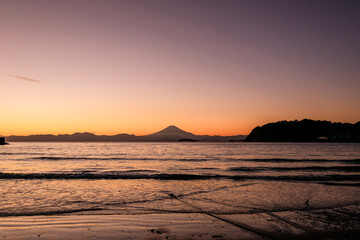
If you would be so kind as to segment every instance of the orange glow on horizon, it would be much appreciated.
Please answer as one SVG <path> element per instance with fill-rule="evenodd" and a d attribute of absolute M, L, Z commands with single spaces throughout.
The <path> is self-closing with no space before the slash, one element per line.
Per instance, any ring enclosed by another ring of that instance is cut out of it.
<path fill-rule="evenodd" d="M 78 132 L 112 135 L 122 133 L 145 135 L 159 131 L 170 125 L 175 125 L 184 130 L 199 135 L 247 135 L 254 127 L 268 123 L 283 120 L 308 119 L 355 123 L 360 120 L 360 82 L 358 78 L 360 74 L 360 34 L 356 29 L 360 16 L 350 1 L 345 1 L 342 8 L 316 3 L 310 12 L 307 3 L 297 2 L 271 3 L 267 1 L 230 1 L 225 4 L 219 2 L 185 1 L 158 2 L 146 1 L 79 1 L 74 2 L 52 1 L 19 1 L 1 1 L 0 14 L 0 135 L 67 134 Z"/>

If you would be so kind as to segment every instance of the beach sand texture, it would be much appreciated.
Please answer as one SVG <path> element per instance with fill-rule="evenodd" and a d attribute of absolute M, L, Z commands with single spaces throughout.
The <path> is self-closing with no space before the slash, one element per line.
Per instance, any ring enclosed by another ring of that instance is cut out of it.
<path fill-rule="evenodd" d="M 0 238 L 17 240 L 24 239 L 142 239 L 150 240 L 171 239 L 183 240 L 188 239 L 225 239 L 229 240 L 240 239 L 357 239 L 360 232 L 360 205 L 351 205 L 344 207 L 336 208 L 298 211 L 268 212 L 248 214 L 220 215 L 211 215 L 205 213 L 177 214 L 150 214 L 128 215 L 85 215 L 67 215 L 10 217 L 0 218 Z"/>

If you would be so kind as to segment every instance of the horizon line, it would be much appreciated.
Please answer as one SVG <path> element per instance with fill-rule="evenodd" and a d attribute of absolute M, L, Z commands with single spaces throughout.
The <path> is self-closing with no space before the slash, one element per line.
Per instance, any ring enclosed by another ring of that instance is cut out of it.
<path fill-rule="evenodd" d="M 29 136 L 39 136 L 50 135 L 54 136 L 67 135 L 73 135 L 77 133 L 84 134 L 84 133 L 88 133 L 92 134 L 96 136 L 114 136 L 124 134 L 132 136 L 136 136 L 138 137 L 151 135 L 162 131 L 170 127 L 174 127 L 177 128 L 182 131 L 188 133 L 190 133 L 196 136 L 219 136 L 223 137 L 236 136 L 247 136 L 251 133 L 254 128 L 263 126 L 267 124 L 272 123 L 287 121 L 289 122 L 292 121 L 301 121 L 305 120 L 318 121 L 325 121 L 333 123 L 352 124 L 356 124 L 360 122 L 360 121 L 357 121 L 353 123 L 336 121 L 324 120 L 316 120 L 308 118 L 304 118 L 300 120 L 296 119 L 292 120 L 280 120 L 271 122 L 267 122 L 256 126 L 251 129 L 248 134 L 227 134 L 223 135 L 217 134 L 195 134 L 191 132 L 186 131 L 180 128 L 173 124 L 171 124 L 161 130 L 150 133 L 135 135 L 137 134 L 123 132 L 112 134 L 100 134 L 90 131 L 75 131 L 71 133 L 36 133 L 24 135 L 22 134 L 18 135 L 14 134 L 6 135 L 1 135 L 0 133 L 0 137 L 5 137 L 20 136 L 24 137 Z"/>

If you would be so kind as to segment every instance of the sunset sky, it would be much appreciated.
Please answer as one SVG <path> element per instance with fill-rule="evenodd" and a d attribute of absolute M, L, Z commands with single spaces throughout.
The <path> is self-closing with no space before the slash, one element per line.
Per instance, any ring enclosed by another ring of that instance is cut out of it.
<path fill-rule="evenodd" d="M 101 134 L 129 133 L 138 135 L 149 134 L 171 125 L 175 125 L 194 134 L 228 135 L 248 134 L 253 127 L 274 121 L 301 119 L 305 118 L 355 123 L 360 120 L 360 1 L 329 0 L 309 1 L 249 1 L 206 0 L 164 1 L 76 0 L 0 0 L 0 135 L 52 134 L 82 132 L 86 131 Z"/>

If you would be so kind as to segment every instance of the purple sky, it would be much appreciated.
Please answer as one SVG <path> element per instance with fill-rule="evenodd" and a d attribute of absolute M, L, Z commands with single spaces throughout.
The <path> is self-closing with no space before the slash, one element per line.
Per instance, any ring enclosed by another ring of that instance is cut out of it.
<path fill-rule="evenodd" d="M 67 133 L 78 131 L 112 134 L 123 132 L 142 134 L 150 133 L 172 124 L 197 134 L 248 134 L 253 127 L 271 121 L 307 118 L 355 123 L 360 120 L 360 1 L 315 1 L 220 1 L 122 1 L 100 0 L 96 1 L 0 0 L 0 100 L 1 114 L 7 118 L 0 118 L 0 134 Z"/>

